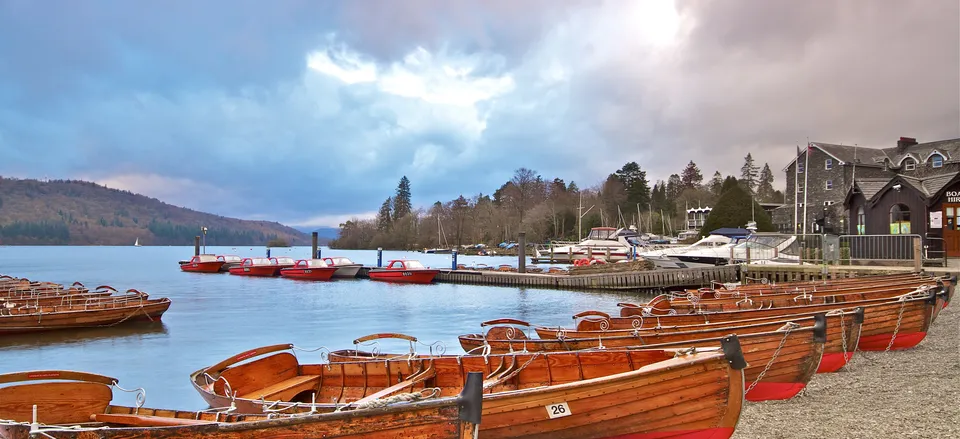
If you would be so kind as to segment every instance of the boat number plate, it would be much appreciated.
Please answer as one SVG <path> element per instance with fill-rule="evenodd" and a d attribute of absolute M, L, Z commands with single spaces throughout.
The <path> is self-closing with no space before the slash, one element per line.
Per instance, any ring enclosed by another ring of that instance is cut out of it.
<path fill-rule="evenodd" d="M 243 270 L 244 272 L 248 272 L 251 270 L 248 268 L 244 268 Z"/>
<path fill-rule="evenodd" d="M 551 419 L 568 416 L 572 414 L 568 405 L 565 401 L 560 403 L 558 403 L 547 405 L 546 408 L 549 418 Z"/>
<path fill-rule="evenodd" d="M 304 270 L 305 275 L 306 274 L 308 274 L 312 273 L 312 270 Z"/>
<path fill-rule="evenodd" d="M 405 276 L 412 276 L 412 273 L 410 272 L 403 272 L 402 275 Z"/>

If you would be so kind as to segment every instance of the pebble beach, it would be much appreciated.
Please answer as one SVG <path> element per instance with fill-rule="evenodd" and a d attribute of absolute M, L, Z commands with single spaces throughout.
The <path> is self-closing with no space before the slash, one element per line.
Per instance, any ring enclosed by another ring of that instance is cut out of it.
<path fill-rule="evenodd" d="M 838 373 L 816 375 L 802 394 L 790 400 L 746 404 L 733 439 L 772 438 L 900 438 L 960 438 L 960 325 L 960 305 L 955 302 L 942 311 L 923 342 L 913 349 L 893 352 L 858 352 L 849 365 Z"/>

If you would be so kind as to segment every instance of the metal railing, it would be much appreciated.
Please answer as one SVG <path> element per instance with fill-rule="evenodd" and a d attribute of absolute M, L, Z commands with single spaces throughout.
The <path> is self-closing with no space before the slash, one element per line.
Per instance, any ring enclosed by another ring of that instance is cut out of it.
<path fill-rule="evenodd" d="M 840 265 L 910 265 L 919 266 L 923 256 L 921 250 L 922 238 L 914 233 L 909 235 L 843 235 L 839 237 L 840 253 L 839 261 Z"/>
<path fill-rule="evenodd" d="M 937 255 L 931 257 L 932 250 L 922 248 L 923 241 L 919 235 L 834 235 L 804 234 L 756 233 L 757 241 L 749 243 L 748 250 L 745 258 L 743 250 L 738 250 L 736 255 L 731 251 L 731 259 L 738 259 L 734 262 L 824 265 L 869 265 L 892 266 L 912 266 L 918 269 L 924 260 L 937 260 Z M 775 243 L 779 239 L 786 240 L 776 247 L 764 243 Z"/>

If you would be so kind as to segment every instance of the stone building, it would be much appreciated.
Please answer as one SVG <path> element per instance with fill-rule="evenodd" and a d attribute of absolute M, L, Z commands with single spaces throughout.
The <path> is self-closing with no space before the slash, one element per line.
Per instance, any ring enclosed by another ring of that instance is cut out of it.
<path fill-rule="evenodd" d="M 925 200 L 933 196 L 960 173 L 960 138 L 924 143 L 919 143 L 913 138 L 901 137 L 893 147 L 875 148 L 852 145 L 841 145 L 812 141 L 806 149 L 798 151 L 797 155 L 784 169 L 786 176 L 785 206 L 775 210 L 772 215 L 774 223 L 783 233 L 804 233 L 804 212 L 806 212 L 806 233 L 821 233 L 816 224 L 817 220 L 826 217 L 827 228 L 838 234 L 862 234 L 868 229 L 862 218 L 850 213 L 851 199 L 859 211 L 861 204 L 856 204 L 856 194 L 872 196 L 885 187 L 893 187 L 895 178 L 921 190 Z M 874 234 L 880 226 L 873 226 Z"/>

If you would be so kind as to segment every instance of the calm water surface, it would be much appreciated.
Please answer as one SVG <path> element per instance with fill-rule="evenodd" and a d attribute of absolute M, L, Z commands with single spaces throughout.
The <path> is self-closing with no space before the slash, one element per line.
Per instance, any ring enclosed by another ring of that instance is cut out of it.
<path fill-rule="evenodd" d="M 40 369 L 67 369 L 94 372 L 118 378 L 122 387 L 146 387 L 148 407 L 199 409 L 207 407 L 189 384 L 189 373 L 253 347 L 291 342 L 299 347 L 340 349 L 352 347 L 352 339 L 377 332 L 398 332 L 413 335 L 425 343 L 442 342 L 450 353 L 462 352 L 456 336 L 479 331 L 481 321 L 508 316 L 540 324 L 569 325 L 573 313 L 588 309 L 614 310 L 617 301 L 636 301 L 638 296 L 630 293 L 601 293 L 445 284 L 421 285 L 397 285 L 358 279 L 327 282 L 306 282 L 277 278 L 250 278 L 220 274 L 181 273 L 176 262 L 192 255 L 193 247 L 4 247 L 0 247 L 0 274 L 68 284 L 78 280 L 89 287 L 106 284 L 123 291 L 133 287 L 156 297 L 170 297 L 173 302 L 162 323 L 0 337 L 0 373 Z M 452 264 L 450 256 L 384 251 L 384 260 L 407 257 L 420 260 L 427 266 L 446 268 Z M 344 251 L 323 249 L 323 256 L 343 255 L 366 265 L 376 265 L 376 251 Z M 516 264 L 517 257 L 459 256 L 459 264 Z M 246 248 L 208 247 L 208 253 L 262 256 L 264 247 Z M 272 250 L 272 256 L 309 257 L 309 247 Z M 383 351 L 407 351 L 407 342 L 383 342 Z M 318 353 L 297 353 L 302 362 L 319 362 Z M 132 403 L 132 397 L 116 395 L 120 403 Z"/>

